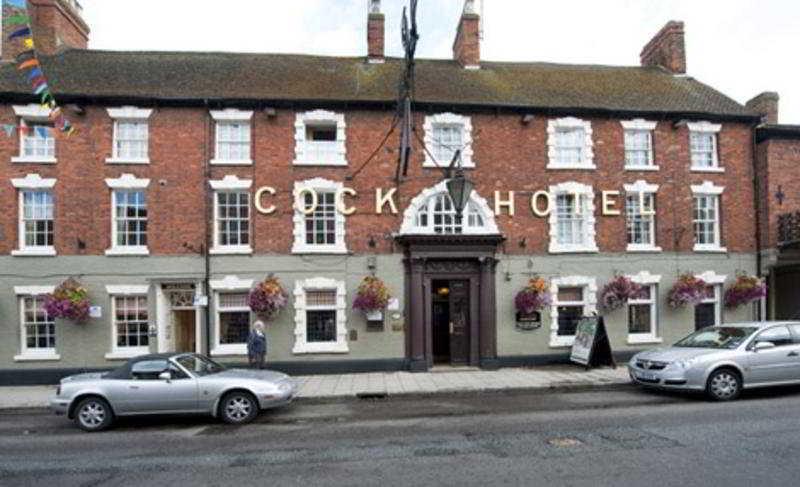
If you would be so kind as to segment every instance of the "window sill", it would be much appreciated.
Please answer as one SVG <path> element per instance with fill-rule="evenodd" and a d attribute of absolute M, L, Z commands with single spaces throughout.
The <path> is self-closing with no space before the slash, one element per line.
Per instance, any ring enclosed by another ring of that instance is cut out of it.
<path fill-rule="evenodd" d="M 347 248 L 333 247 L 320 247 L 318 248 L 306 246 L 298 247 L 292 249 L 292 254 L 297 255 L 307 254 L 320 255 L 344 255 L 348 253 Z"/>
<path fill-rule="evenodd" d="M 573 253 L 577 254 L 582 253 L 599 253 L 599 248 L 595 245 L 591 246 L 577 246 L 573 247 L 565 246 L 550 246 L 549 251 L 550 254 L 560 254 Z"/>
<path fill-rule="evenodd" d="M 626 250 L 627 252 L 632 253 L 658 253 L 664 250 L 660 247 L 649 245 L 632 244 L 628 244 Z"/>
<path fill-rule="evenodd" d="M 11 163 L 27 163 L 50 164 L 56 164 L 58 160 L 54 157 L 50 158 L 44 157 L 17 156 L 16 156 L 11 158 Z"/>
<path fill-rule="evenodd" d="M 219 345 L 212 349 L 210 353 L 211 357 L 224 356 L 247 356 L 247 347 L 246 343 L 241 345 Z"/>
<path fill-rule="evenodd" d="M 727 253 L 727 248 L 723 247 L 707 245 L 703 244 L 695 244 L 693 248 L 693 252 L 704 253 Z"/>
<path fill-rule="evenodd" d="M 212 248 L 209 252 L 209 254 L 214 255 L 252 255 L 254 250 L 250 247 L 232 247 L 228 248 L 222 247 L 218 247 L 216 248 Z"/>
<path fill-rule="evenodd" d="M 105 251 L 105 256 L 146 256 L 150 255 L 148 247 L 134 247 L 132 248 L 112 248 Z"/>
<path fill-rule="evenodd" d="M 108 158 L 104 161 L 108 164 L 128 164 L 133 165 L 137 164 L 142 165 L 150 164 L 149 158 L 145 159 L 134 159 L 112 158 Z"/>
<path fill-rule="evenodd" d="M 558 336 L 554 338 L 551 337 L 549 344 L 549 347 L 554 348 L 559 348 L 570 347 L 574 344 L 575 336 Z"/>
<path fill-rule="evenodd" d="M 295 159 L 292 164 L 295 166 L 323 166 L 344 167 L 348 166 L 348 162 L 346 159 L 328 160 L 312 160 L 314 161 Z"/>
<path fill-rule="evenodd" d="M 691 172 L 702 173 L 724 173 L 725 169 L 722 167 L 691 167 L 690 170 Z"/>
<path fill-rule="evenodd" d="M 345 354 L 350 352 L 346 342 L 341 343 L 306 343 L 296 344 L 292 351 L 292 353 L 296 355 L 303 354 Z"/>
<path fill-rule="evenodd" d="M 659 171 L 660 167 L 656 165 L 652 165 L 654 166 L 624 166 L 624 170 L 627 171 L 643 171 L 652 172 Z"/>
<path fill-rule="evenodd" d="M 14 356 L 13 360 L 16 362 L 23 362 L 46 361 L 57 361 L 61 360 L 61 356 L 54 351 L 52 352 L 28 352 L 18 355 Z"/>
<path fill-rule="evenodd" d="M 56 250 L 52 247 L 48 247 L 44 248 L 38 249 L 33 248 L 27 249 L 13 250 L 11 253 L 12 256 L 19 257 L 53 257 L 57 255 Z"/>
<path fill-rule="evenodd" d="M 551 163 L 546 166 L 546 169 L 561 170 L 595 170 L 598 168 L 593 164 L 589 165 L 585 164 L 579 165 L 569 165 L 555 164 Z"/>
<path fill-rule="evenodd" d="M 639 336 L 633 335 L 629 335 L 627 339 L 627 344 L 632 345 L 641 345 L 650 344 L 654 345 L 663 343 L 663 339 L 650 335 L 645 335 Z"/>
<path fill-rule="evenodd" d="M 209 160 L 209 165 L 222 166 L 253 166 L 253 159 L 233 160 L 215 159 L 217 158 Z"/>
<path fill-rule="evenodd" d="M 127 360 L 141 355 L 145 355 L 149 353 L 149 348 L 139 348 L 141 349 L 124 350 L 120 350 L 112 352 L 105 354 L 105 360 Z"/>

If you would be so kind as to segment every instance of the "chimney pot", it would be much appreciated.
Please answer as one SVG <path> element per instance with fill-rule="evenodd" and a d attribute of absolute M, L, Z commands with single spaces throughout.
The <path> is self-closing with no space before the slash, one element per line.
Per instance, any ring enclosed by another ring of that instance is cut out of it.
<path fill-rule="evenodd" d="M 367 25 L 368 61 L 372 63 L 381 63 L 385 61 L 385 19 L 384 15 L 381 11 L 381 7 L 380 0 L 370 0 L 369 5 Z"/>
<path fill-rule="evenodd" d="M 480 17 L 475 0 L 465 0 L 463 12 L 459 23 L 453 48 L 453 52 L 454 60 L 461 64 L 466 69 L 480 69 L 480 40 L 481 35 L 480 30 Z"/>
<path fill-rule="evenodd" d="M 687 70 L 685 43 L 684 23 L 679 21 L 670 21 L 654 36 L 642 50 L 640 55 L 641 65 L 644 67 L 659 66 L 674 74 L 685 74 Z"/>
<path fill-rule="evenodd" d="M 779 124 L 779 94 L 775 92 L 764 92 L 749 100 L 745 105 L 746 107 L 762 116 L 763 123 L 770 124 Z"/>

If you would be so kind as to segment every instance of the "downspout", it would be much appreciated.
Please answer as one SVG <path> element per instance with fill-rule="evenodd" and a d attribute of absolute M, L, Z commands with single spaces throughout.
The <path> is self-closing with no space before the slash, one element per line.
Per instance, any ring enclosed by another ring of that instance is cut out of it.
<path fill-rule="evenodd" d="M 752 124 L 751 145 L 752 162 L 754 173 L 753 181 L 754 187 L 755 225 L 756 255 L 756 270 L 758 278 L 762 278 L 762 246 L 761 211 L 762 203 L 760 182 L 764 175 L 759 173 L 757 149 L 757 128 L 760 124 L 760 122 Z M 762 307 L 760 302 L 756 316 L 759 321 L 766 319 L 766 316 L 762 316 Z"/>
<path fill-rule="evenodd" d="M 212 199 L 214 194 L 210 190 L 210 180 L 211 174 L 209 150 L 209 142 L 211 135 L 211 128 L 209 106 L 208 99 L 204 99 L 205 113 L 204 112 L 205 124 L 203 147 L 204 167 L 203 189 L 205 209 L 205 241 L 202 247 L 204 259 L 204 292 L 207 297 L 207 302 L 204 308 L 205 334 L 205 353 L 210 355 L 211 351 L 211 314 L 210 310 L 211 296 L 210 283 L 211 263 L 210 250 L 212 235 L 211 236 L 212 228 L 211 222 L 213 218 L 212 212 L 213 208 Z"/>

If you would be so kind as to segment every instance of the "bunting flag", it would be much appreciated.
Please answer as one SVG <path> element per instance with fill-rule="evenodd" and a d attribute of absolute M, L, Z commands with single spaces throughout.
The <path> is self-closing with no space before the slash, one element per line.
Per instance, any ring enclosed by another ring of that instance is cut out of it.
<path fill-rule="evenodd" d="M 38 96 L 43 107 L 50 110 L 48 117 L 53 123 L 55 128 L 68 136 L 73 135 L 76 131 L 75 127 L 67 120 L 52 94 L 49 84 L 36 54 L 30 15 L 26 0 L 0 0 L 17 11 L 3 19 L 3 26 L 10 26 L 12 31 L 7 40 L 19 42 L 24 50 L 17 55 L 16 59 L 18 71 L 25 71 L 25 75 L 31 86 L 32 93 Z M 29 130 L 27 126 L 2 125 L 2 129 L 8 137 L 16 130 L 25 135 Z M 47 137 L 53 129 L 46 127 L 36 126 L 34 132 L 36 136 Z"/>

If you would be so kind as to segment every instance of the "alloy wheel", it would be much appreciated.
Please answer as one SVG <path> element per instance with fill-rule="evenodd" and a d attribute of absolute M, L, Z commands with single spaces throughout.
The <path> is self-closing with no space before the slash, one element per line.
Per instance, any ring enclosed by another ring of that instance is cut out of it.
<path fill-rule="evenodd" d="M 250 399 L 244 396 L 238 395 L 230 397 L 226 403 L 225 408 L 226 415 L 232 422 L 241 422 L 247 419 L 251 414 L 253 409 L 253 405 Z"/>
<path fill-rule="evenodd" d="M 713 395 L 717 398 L 723 400 L 731 399 L 738 392 L 739 386 L 738 378 L 731 373 L 726 371 L 715 374 L 711 381 L 710 388 Z"/>
<path fill-rule="evenodd" d="M 104 405 L 96 401 L 91 401 L 84 404 L 79 411 L 79 419 L 82 425 L 89 429 L 95 429 L 99 427 L 104 423 L 107 413 Z"/>

